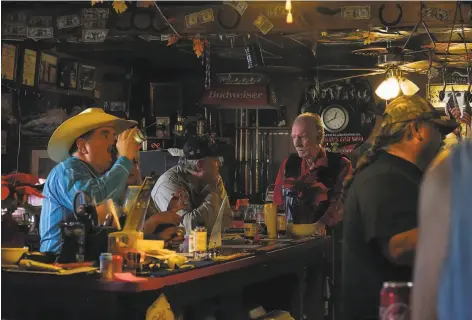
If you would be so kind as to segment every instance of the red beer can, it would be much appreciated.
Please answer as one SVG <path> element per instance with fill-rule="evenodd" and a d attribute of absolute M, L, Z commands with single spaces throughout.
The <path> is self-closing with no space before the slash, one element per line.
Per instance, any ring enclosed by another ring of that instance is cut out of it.
<path fill-rule="evenodd" d="M 413 284 L 410 282 L 385 282 L 382 289 L 380 295 L 379 320 L 410 320 L 410 299 L 411 291 Z"/>

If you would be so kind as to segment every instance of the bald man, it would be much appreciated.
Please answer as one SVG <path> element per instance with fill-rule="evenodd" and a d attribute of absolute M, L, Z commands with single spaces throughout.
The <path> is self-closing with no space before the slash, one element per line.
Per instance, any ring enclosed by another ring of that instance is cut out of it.
<path fill-rule="evenodd" d="M 310 217 L 301 217 L 301 221 L 297 222 L 297 217 L 292 217 L 294 223 L 315 223 L 317 235 L 326 235 L 326 226 L 332 227 L 342 220 L 343 207 L 341 197 L 344 180 L 351 170 L 350 161 L 345 157 L 337 153 L 326 152 L 321 146 L 324 136 L 324 129 L 320 118 L 317 114 L 309 113 L 303 113 L 294 120 L 291 136 L 297 153 L 291 155 L 281 164 L 275 184 L 274 195 L 274 202 L 280 206 L 292 201 L 293 181 L 302 181 L 306 186 L 310 186 L 310 191 L 304 191 L 304 196 L 309 197 L 310 209 Z"/>

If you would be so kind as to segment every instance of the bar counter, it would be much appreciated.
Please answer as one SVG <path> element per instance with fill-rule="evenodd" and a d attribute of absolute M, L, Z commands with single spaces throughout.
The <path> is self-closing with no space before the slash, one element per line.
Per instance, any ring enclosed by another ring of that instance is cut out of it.
<path fill-rule="evenodd" d="M 323 319 L 323 270 L 326 251 L 330 242 L 330 238 L 306 238 L 286 243 L 269 244 L 252 251 L 249 256 L 223 262 L 210 262 L 204 266 L 170 271 L 162 275 L 153 275 L 142 282 L 100 281 L 98 274 L 56 275 L 20 272 L 2 271 L 2 319 L 145 319 L 146 310 L 160 294 L 164 293 L 174 311 L 197 306 L 207 298 L 217 302 L 222 312 L 221 319 L 246 319 L 245 315 L 241 313 L 241 307 L 248 299 L 252 303 L 263 303 L 270 296 L 289 300 L 289 311 L 295 319 L 302 319 L 303 303 L 307 306 L 306 312 L 310 315 L 309 319 Z M 285 291 L 288 286 L 279 287 L 277 283 L 281 277 L 290 281 L 289 292 Z M 309 289 L 305 298 L 304 293 L 307 285 Z"/>

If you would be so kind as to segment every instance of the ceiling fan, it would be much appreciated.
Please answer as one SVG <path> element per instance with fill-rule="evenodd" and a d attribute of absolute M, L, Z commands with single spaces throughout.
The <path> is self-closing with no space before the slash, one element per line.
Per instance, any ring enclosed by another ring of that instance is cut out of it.
<path fill-rule="evenodd" d="M 316 70 L 339 72 L 358 72 L 362 71 L 368 73 L 363 73 L 340 78 L 332 79 L 320 82 L 320 84 L 329 83 L 353 78 L 370 76 L 383 74 L 387 74 L 392 72 L 403 73 L 425 73 L 432 68 L 437 68 L 441 66 L 440 62 L 434 61 L 431 50 L 412 51 L 403 47 L 393 46 L 381 47 L 365 48 L 352 51 L 352 54 L 371 57 L 377 59 L 375 67 L 370 68 L 336 65 L 323 65 L 315 67 Z"/>

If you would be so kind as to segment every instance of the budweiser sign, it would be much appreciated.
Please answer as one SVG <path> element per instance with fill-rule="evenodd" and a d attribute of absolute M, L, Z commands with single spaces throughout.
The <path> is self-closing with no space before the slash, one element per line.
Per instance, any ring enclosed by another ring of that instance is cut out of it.
<path fill-rule="evenodd" d="M 268 104 L 267 97 L 267 89 L 263 86 L 246 86 L 235 85 L 231 86 L 226 86 L 210 89 L 205 92 L 202 100 L 202 104 L 207 105 L 241 106 L 245 105 L 258 106 L 265 106 Z"/>

